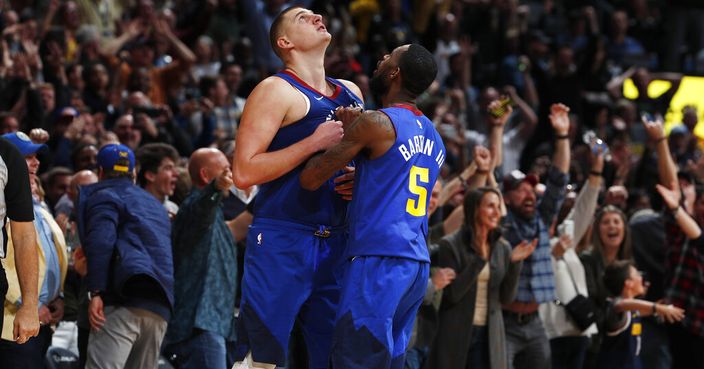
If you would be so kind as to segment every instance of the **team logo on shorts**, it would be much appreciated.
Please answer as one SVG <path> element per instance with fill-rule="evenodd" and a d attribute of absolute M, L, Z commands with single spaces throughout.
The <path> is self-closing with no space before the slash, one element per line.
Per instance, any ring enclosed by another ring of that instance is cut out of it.
<path fill-rule="evenodd" d="M 259 233 L 257 237 L 257 244 L 260 245 L 262 244 L 262 233 Z"/>

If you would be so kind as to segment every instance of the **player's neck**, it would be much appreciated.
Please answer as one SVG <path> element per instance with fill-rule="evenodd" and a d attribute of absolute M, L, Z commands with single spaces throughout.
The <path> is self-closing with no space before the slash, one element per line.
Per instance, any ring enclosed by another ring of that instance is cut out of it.
<path fill-rule="evenodd" d="M 382 106 L 387 107 L 395 105 L 409 105 L 415 108 L 416 104 L 416 99 L 409 96 L 405 96 L 401 94 L 396 94 L 393 96 L 386 96 L 382 97 Z"/>
<path fill-rule="evenodd" d="M 311 55 L 299 54 L 286 64 L 286 68 L 302 80 L 312 87 L 322 92 L 328 92 L 328 85 L 326 79 L 323 55 Z"/>

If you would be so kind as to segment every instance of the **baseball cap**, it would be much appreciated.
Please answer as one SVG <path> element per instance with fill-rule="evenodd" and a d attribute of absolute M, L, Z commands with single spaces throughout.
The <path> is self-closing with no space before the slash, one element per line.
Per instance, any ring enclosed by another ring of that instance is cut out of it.
<path fill-rule="evenodd" d="M 503 192 L 508 192 L 513 190 L 517 188 L 523 181 L 527 182 L 533 186 L 536 186 L 539 182 L 538 176 L 531 174 L 527 175 L 519 170 L 515 170 L 504 176 L 503 183 Z"/>
<path fill-rule="evenodd" d="M 106 170 L 121 172 L 131 172 L 135 166 L 135 156 L 131 149 L 122 144 L 108 144 L 101 148 L 97 156 L 97 162 L 98 166 Z"/>
<path fill-rule="evenodd" d="M 39 151 L 47 148 L 47 145 L 43 144 L 37 144 L 33 143 L 29 137 L 25 133 L 18 131 L 19 132 L 8 133 L 1 136 L 6 139 L 16 146 L 19 150 L 22 155 L 25 156 L 35 154 Z"/>

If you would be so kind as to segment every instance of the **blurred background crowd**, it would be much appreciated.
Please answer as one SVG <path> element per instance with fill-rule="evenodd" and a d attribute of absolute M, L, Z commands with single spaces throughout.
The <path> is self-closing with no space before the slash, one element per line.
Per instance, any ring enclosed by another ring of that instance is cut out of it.
<path fill-rule="evenodd" d="M 420 108 L 436 125 L 447 147 L 447 160 L 441 176 L 447 185 L 473 162 L 474 146 L 490 144 L 489 103 L 507 97 L 514 108 L 503 134 L 503 160 L 495 175 L 500 179 L 518 170 L 538 176 L 541 183 L 548 183 L 555 137 L 549 117 L 551 105 L 561 102 L 570 108 L 568 138 L 571 149 L 566 201 L 559 219 L 564 219 L 592 171 L 594 142 L 608 146 L 597 200 L 622 215 L 622 227 L 641 226 L 627 238 L 629 253 L 650 284 L 647 299 L 655 302 L 666 296 L 667 259 L 680 266 L 668 251 L 662 217 L 660 229 L 649 227 L 643 218 L 666 209 L 654 185 L 661 180 L 662 144 L 640 121 L 665 121 L 666 141 L 693 218 L 704 224 L 704 147 L 697 128 L 704 101 L 704 41 L 704 2 L 694 0 L 357 0 L 288 2 L 281 0 L 1 0 L 0 11 L 0 135 L 21 131 L 49 148 L 37 152 L 42 200 L 65 232 L 69 250 L 77 242 L 68 211 L 59 205 L 71 198 L 73 174 L 98 168 L 97 151 L 106 143 L 122 143 L 137 153 L 146 144 L 163 143 L 176 149 L 156 158 L 174 160 L 163 180 L 163 188 L 150 190 L 162 201 L 180 205 L 190 191 L 188 159 L 197 148 L 218 148 L 231 160 L 238 124 L 249 93 L 257 83 L 283 67 L 269 44 L 269 28 L 275 16 L 289 5 L 301 5 L 320 13 L 333 37 L 325 62 L 327 75 L 353 81 L 363 90 L 366 109 L 379 108 L 367 84 L 378 60 L 397 46 L 417 41 L 434 53 L 439 71 L 434 85 L 418 99 Z M 704 343 L 704 293 L 699 286 L 689 297 L 694 307 L 678 335 L 694 342 Z M 643 361 L 645 368 L 667 368 L 672 362 L 667 333 L 654 319 L 652 332 L 662 332 L 640 354 L 657 358 Z M 463 203 L 464 187 L 454 185 L 444 191 L 430 224 L 442 224 Z M 704 283 L 704 259 L 696 248 L 690 249 L 691 280 Z M 244 212 L 252 191 L 246 188 L 240 204 L 224 212 L 227 221 Z M 594 236 L 587 232 L 575 242 L 578 254 L 592 248 Z M 75 320 L 80 292 L 75 292 L 75 308 L 52 320 Z M 80 282 L 67 282 L 66 292 L 79 291 Z M 139 176 L 142 185 L 153 182 Z M 151 170 L 160 174 L 159 162 Z"/>

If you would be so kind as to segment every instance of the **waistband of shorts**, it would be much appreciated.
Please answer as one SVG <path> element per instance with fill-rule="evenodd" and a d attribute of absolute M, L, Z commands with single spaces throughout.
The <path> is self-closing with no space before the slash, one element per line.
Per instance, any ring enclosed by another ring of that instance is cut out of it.
<path fill-rule="evenodd" d="M 279 219 L 263 217 L 254 217 L 252 224 L 255 225 L 263 225 L 279 227 L 288 230 L 294 230 L 309 233 L 313 233 L 327 231 L 327 232 L 336 233 L 342 232 L 347 230 L 347 225 L 332 226 L 321 224 L 302 223 Z"/>

